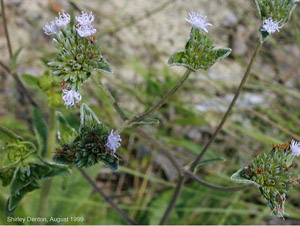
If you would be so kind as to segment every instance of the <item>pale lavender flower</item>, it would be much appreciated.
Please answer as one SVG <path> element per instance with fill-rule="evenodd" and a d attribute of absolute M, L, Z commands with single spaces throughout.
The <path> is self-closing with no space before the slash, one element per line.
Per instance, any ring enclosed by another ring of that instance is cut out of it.
<path fill-rule="evenodd" d="M 61 13 L 59 13 L 59 17 L 57 18 L 56 16 L 55 21 L 56 25 L 60 27 L 61 25 L 61 27 L 65 27 L 66 25 L 70 23 L 71 19 L 70 15 L 67 13 L 64 12 L 64 11 Z"/>
<path fill-rule="evenodd" d="M 261 31 L 265 31 L 269 33 L 270 34 L 277 32 L 279 32 L 282 27 L 284 26 L 282 24 L 280 27 L 279 23 L 282 21 L 278 21 L 274 20 L 270 17 L 270 18 L 264 20 L 264 22 L 262 26 Z"/>
<path fill-rule="evenodd" d="M 80 93 L 73 90 L 63 89 L 62 98 L 64 100 L 64 104 L 68 107 L 72 107 L 73 106 L 77 103 L 81 101 L 82 97 Z"/>
<path fill-rule="evenodd" d="M 121 146 L 121 143 L 120 143 L 122 140 L 120 136 L 121 135 L 116 135 L 114 134 L 114 130 L 111 130 L 109 137 L 108 135 L 106 146 L 115 153 L 117 149 L 117 148 Z"/>
<path fill-rule="evenodd" d="M 88 25 L 92 25 L 91 24 L 94 20 L 94 16 L 92 12 L 89 13 L 89 14 L 85 12 L 82 11 L 80 16 L 76 16 L 76 19 L 78 23 L 82 26 Z"/>
<path fill-rule="evenodd" d="M 81 37 L 87 37 L 94 34 L 94 32 L 95 34 L 97 30 L 91 25 L 89 24 L 85 25 L 81 25 L 80 27 L 76 28 L 76 29 L 78 33 Z"/>
<path fill-rule="evenodd" d="M 212 24 L 211 23 L 207 23 L 207 16 L 206 16 L 202 13 L 190 12 L 189 14 L 189 18 L 185 18 L 186 21 L 193 25 L 193 27 L 195 27 L 203 30 L 207 33 L 208 33 L 207 26 L 212 26 Z"/>
<path fill-rule="evenodd" d="M 50 24 L 46 24 L 43 29 L 45 34 L 47 35 L 51 35 L 58 32 L 59 30 L 59 29 L 55 22 L 53 20 Z"/>
<path fill-rule="evenodd" d="M 291 149 L 293 155 L 298 156 L 300 156 L 300 146 L 299 142 L 297 142 L 293 140 L 292 140 L 290 145 L 290 149 Z"/>

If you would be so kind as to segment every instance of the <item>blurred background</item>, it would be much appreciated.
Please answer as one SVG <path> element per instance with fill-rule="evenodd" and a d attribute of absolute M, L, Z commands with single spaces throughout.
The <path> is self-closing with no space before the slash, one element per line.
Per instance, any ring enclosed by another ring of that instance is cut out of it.
<path fill-rule="evenodd" d="M 123 109 L 130 115 L 143 112 L 157 102 L 179 80 L 185 69 L 178 67 L 167 67 L 167 60 L 172 53 L 183 49 L 191 27 L 185 20 L 190 11 L 203 12 L 214 26 L 209 28 L 209 36 L 214 40 L 217 47 L 231 47 L 233 51 L 231 55 L 208 70 L 192 74 L 179 93 L 167 102 L 154 116 L 161 123 L 143 127 L 148 133 L 168 146 L 183 165 L 188 165 L 201 150 L 212 134 L 226 110 L 241 79 L 259 37 L 257 30 L 261 23 L 255 6 L 251 0 L 93 0 L 5 0 L 5 8 L 12 48 L 14 53 L 22 47 L 17 63 L 17 73 L 34 93 L 34 97 L 47 116 L 47 97 L 31 86 L 27 75 L 42 76 L 48 68 L 45 63 L 54 58 L 55 50 L 50 37 L 43 34 L 43 26 L 54 19 L 57 13 L 63 9 L 70 13 L 79 14 L 81 10 L 94 12 L 95 18 L 93 25 L 97 30 L 97 39 L 100 43 L 103 55 L 111 65 L 114 71 L 112 75 L 96 73 L 82 86 L 83 102 L 87 103 L 97 114 L 101 121 L 113 128 L 119 127 L 122 122 L 95 82 L 100 79 L 111 92 Z M 246 166 L 254 156 L 271 149 L 273 145 L 294 139 L 300 141 L 300 66 L 300 8 L 298 7 L 287 25 L 264 44 L 250 77 L 227 123 L 207 153 L 204 159 L 215 158 L 225 159 L 201 168 L 199 174 L 206 180 L 217 185 L 232 186 L 230 176 L 240 168 Z M 119 172 L 113 172 L 101 163 L 90 168 L 88 172 L 114 201 L 132 217 L 142 224 L 158 224 L 172 196 L 177 179 L 177 171 L 168 159 L 144 140 L 131 128 L 122 133 L 123 143 L 118 152 L 121 157 Z M 289 192 L 286 203 L 286 221 L 275 218 L 256 188 L 232 193 L 215 191 L 188 180 L 167 224 L 300 224 L 299 185 Z M 77 224 L 122 224 L 126 223 L 91 187 L 75 169 L 71 176 L 54 178 L 47 207 L 47 217 L 84 217 L 84 221 Z M 15 80 L 0 66 L 0 123 L 35 143 L 31 115 L 32 109 L 26 98 L 16 87 Z M 19 217 L 36 216 L 40 190 L 28 194 L 22 201 L 14 214 Z M 0 17 L 0 60 L 9 66 L 9 56 L 5 36 L 2 17 Z M 62 106 L 59 110 L 63 112 L 70 124 L 79 128 L 79 107 L 69 110 Z M 0 224 L 7 224 L 3 209 L 10 190 L 1 186 L 0 201 Z M 295 166 L 295 175 L 299 175 L 300 167 Z"/>

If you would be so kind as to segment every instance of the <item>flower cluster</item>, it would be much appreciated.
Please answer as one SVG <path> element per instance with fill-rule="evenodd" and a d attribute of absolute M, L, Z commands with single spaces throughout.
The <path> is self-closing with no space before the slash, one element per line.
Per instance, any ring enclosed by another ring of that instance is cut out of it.
<path fill-rule="evenodd" d="M 189 18 L 186 18 L 186 21 L 193 25 L 193 27 L 195 27 L 203 30 L 207 33 L 208 33 L 207 26 L 212 26 L 212 24 L 211 23 L 207 23 L 207 16 L 206 16 L 202 13 L 190 12 L 189 14 Z"/>
<path fill-rule="evenodd" d="M 75 26 L 77 27 L 76 29 L 78 33 L 81 37 L 87 37 L 92 35 L 97 32 L 96 31 L 96 30 L 91 24 L 94 20 L 94 16 L 92 12 L 88 13 L 82 11 L 80 16 L 76 16 L 77 25 Z"/>
<path fill-rule="evenodd" d="M 293 140 L 292 139 L 290 146 L 290 147 L 292 154 L 296 156 L 296 157 L 300 156 L 300 146 L 299 142 L 297 142 Z"/>
<path fill-rule="evenodd" d="M 67 107 L 71 107 L 75 105 L 75 103 L 77 103 L 81 101 L 82 97 L 80 93 L 73 90 L 63 89 L 62 97 L 65 103 L 65 104 Z"/>
<path fill-rule="evenodd" d="M 70 23 L 71 19 L 70 15 L 68 13 L 62 12 L 63 13 L 59 13 L 59 17 L 56 17 L 54 22 L 53 20 L 50 24 L 46 24 L 43 29 L 45 34 L 47 35 L 51 35 L 57 33 L 59 31 L 59 27 L 64 27 L 68 24 Z"/>
<path fill-rule="evenodd" d="M 277 32 L 281 31 L 280 30 L 283 26 L 282 24 L 280 27 L 279 23 L 282 21 L 278 21 L 274 20 L 270 17 L 270 18 L 264 20 L 264 22 L 262 26 L 261 31 L 264 31 L 269 33 L 270 34 Z"/>
<path fill-rule="evenodd" d="M 120 135 L 118 135 L 114 134 L 114 130 L 111 130 L 110 134 L 107 139 L 107 142 L 105 146 L 112 150 L 114 154 L 116 152 L 117 148 L 121 146 L 120 142 L 123 140 L 121 139 Z"/>

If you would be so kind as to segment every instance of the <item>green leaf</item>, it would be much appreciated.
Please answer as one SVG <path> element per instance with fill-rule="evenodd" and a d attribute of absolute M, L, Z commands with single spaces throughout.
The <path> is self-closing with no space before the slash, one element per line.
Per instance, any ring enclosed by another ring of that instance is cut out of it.
<path fill-rule="evenodd" d="M 40 89 L 40 88 L 38 84 L 38 82 L 39 78 L 35 76 L 28 74 L 22 74 L 21 77 L 24 82 L 25 82 L 28 87 L 35 91 L 41 90 Z"/>
<path fill-rule="evenodd" d="M 231 48 L 226 48 L 214 49 L 213 41 L 209 39 L 207 35 L 203 33 L 200 29 L 196 28 L 192 28 L 190 35 L 185 47 L 185 50 L 176 52 L 171 56 L 168 62 L 169 66 L 182 66 L 187 68 L 193 71 L 197 71 L 197 70 L 201 69 L 208 70 L 212 65 L 226 57 L 231 53 Z"/>
<path fill-rule="evenodd" d="M 27 185 L 22 187 L 22 189 L 20 189 L 18 193 L 12 194 L 9 198 L 7 202 L 6 209 L 6 213 L 7 215 L 11 215 L 16 208 L 18 204 L 19 204 L 22 199 L 27 193 L 40 188 L 40 186 L 37 181 L 33 180 L 32 179 L 31 183 L 27 184 Z"/>
<path fill-rule="evenodd" d="M 5 142 L 12 143 L 23 140 L 23 138 L 22 137 L 15 134 L 15 133 L 8 129 L 3 126 L 0 125 L 0 139 L 4 141 Z"/>
<path fill-rule="evenodd" d="M 70 126 L 66 120 L 61 112 L 56 112 L 57 128 L 57 133 L 58 139 L 61 145 L 71 142 L 77 135 L 77 131 L 72 127 Z"/>
<path fill-rule="evenodd" d="M 65 174 L 70 174 L 71 172 L 71 170 L 67 167 L 63 165 L 51 162 L 44 160 L 41 158 L 39 158 L 45 165 L 46 166 L 49 168 L 49 172 L 48 172 L 44 174 L 39 177 L 41 179 L 45 179 Z"/>
<path fill-rule="evenodd" d="M 2 184 L 4 187 L 9 185 L 11 182 L 14 175 L 15 169 L 16 171 L 17 164 L 13 163 L 15 164 L 11 164 L 5 167 L 0 169 L 0 178 L 2 182 Z"/>
<path fill-rule="evenodd" d="M 97 128 L 101 129 L 103 127 L 100 121 L 96 115 L 87 105 L 83 103 L 81 106 L 80 115 L 81 119 L 79 133 L 82 134 L 83 132 L 91 130 L 93 128 Z"/>
<path fill-rule="evenodd" d="M 96 70 L 100 72 L 109 73 L 113 73 L 111 66 L 109 65 L 105 59 L 101 56 L 100 55 L 100 59 L 97 63 L 97 67 Z"/>
<path fill-rule="evenodd" d="M 259 185 L 253 181 L 248 179 L 244 176 L 245 174 L 245 170 L 248 168 L 244 167 L 246 168 L 242 168 L 237 171 L 237 172 L 232 175 L 230 179 L 232 179 L 230 180 L 236 183 L 251 184 L 252 184 L 258 187 L 259 187 Z"/>
<path fill-rule="evenodd" d="M 38 144 L 38 149 L 42 156 L 45 156 L 47 152 L 47 148 L 48 132 L 48 127 L 46 121 L 45 121 L 42 113 L 38 108 L 34 108 L 33 111 L 33 119 L 34 129 Z"/>
<path fill-rule="evenodd" d="M 196 167 L 195 168 L 194 173 L 196 173 L 200 167 L 204 166 L 208 164 L 214 163 L 216 162 L 225 161 L 225 159 L 220 157 L 218 158 L 216 158 L 204 160 L 198 163 Z"/>

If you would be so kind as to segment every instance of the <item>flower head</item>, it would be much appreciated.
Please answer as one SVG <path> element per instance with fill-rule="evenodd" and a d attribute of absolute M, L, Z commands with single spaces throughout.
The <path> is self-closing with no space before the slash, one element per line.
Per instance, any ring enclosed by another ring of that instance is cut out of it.
<path fill-rule="evenodd" d="M 55 22 L 53 20 L 50 24 L 46 24 L 43 29 L 45 34 L 47 35 L 51 35 L 58 32 L 59 30 L 59 29 Z"/>
<path fill-rule="evenodd" d="M 116 135 L 114 134 L 114 130 L 111 130 L 109 137 L 108 135 L 106 146 L 110 149 L 115 153 L 118 147 L 122 146 L 121 145 L 120 143 L 122 140 L 120 136 L 121 135 Z"/>
<path fill-rule="evenodd" d="M 64 101 L 66 106 L 69 107 L 76 105 L 74 104 L 79 102 L 81 102 L 79 101 L 83 98 L 82 97 L 80 93 L 73 90 L 63 89 L 62 98 Z"/>
<path fill-rule="evenodd" d="M 207 26 L 212 26 L 212 24 L 211 23 L 207 23 L 207 16 L 201 13 L 191 12 L 189 14 L 189 18 L 184 19 L 195 27 L 203 30 L 207 33 L 208 33 Z"/>
<path fill-rule="evenodd" d="M 94 34 L 94 32 L 95 34 L 97 30 L 91 25 L 89 24 L 85 25 L 81 25 L 80 27 L 76 28 L 76 29 L 78 33 L 81 37 L 87 37 Z"/>
<path fill-rule="evenodd" d="M 94 20 L 94 16 L 92 12 L 89 13 L 89 14 L 85 12 L 82 11 L 80 16 L 76 16 L 76 19 L 78 23 L 82 26 L 87 25 L 91 25 L 91 24 Z"/>
<path fill-rule="evenodd" d="M 279 23 L 282 21 L 278 21 L 274 20 L 270 17 L 270 18 L 264 20 L 264 22 L 262 26 L 261 31 L 265 31 L 269 33 L 270 34 L 277 32 L 281 31 L 280 30 L 283 26 L 284 25 L 279 26 Z"/>
<path fill-rule="evenodd" d="M 300 156 L 300 146 L 299 142 L 297 142 L 293 140 L 292 140 L 290 145 L 290 149 L 291 149 L 293 155 L 298 156 Z"/>
<path fill-rule="evenodd" d="M 67 13 L 64 12 L 64 11 L 61 13 L 59 13 L 59 17 L 57 18 L 56 16 L 55 21 L 56 25 L 59 26 L 65 27 L 66 25 L 70 23 L 71 19 L 70 15 Z"/>

